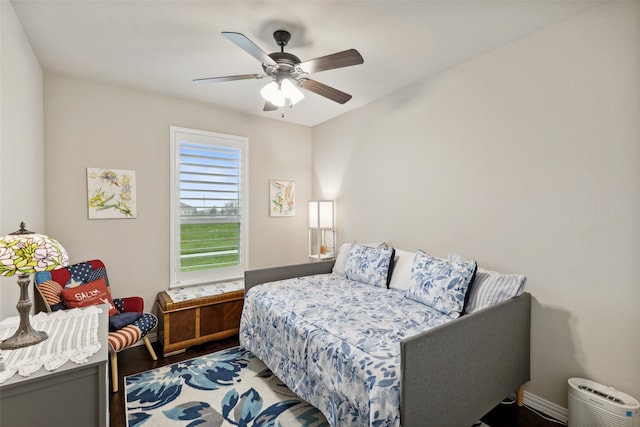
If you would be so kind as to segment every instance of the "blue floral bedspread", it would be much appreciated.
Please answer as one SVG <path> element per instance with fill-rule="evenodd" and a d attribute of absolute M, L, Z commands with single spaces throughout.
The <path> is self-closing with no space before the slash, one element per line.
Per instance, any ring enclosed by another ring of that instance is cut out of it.
<path fill-rule="evenodd" d="M 322 411 L 333 427 L 360 426 L 400 426 L 400 342 L 404 339 L 444 323 L 453 319 L 429 307 L 404 297 L 404 291 L 376 287 L 347 279 L 336 274 L 323 274 L 258 285 L 247 292 L 240 327 L 240 343 L 256 355 L 291 389 L 302 398 Z"/>

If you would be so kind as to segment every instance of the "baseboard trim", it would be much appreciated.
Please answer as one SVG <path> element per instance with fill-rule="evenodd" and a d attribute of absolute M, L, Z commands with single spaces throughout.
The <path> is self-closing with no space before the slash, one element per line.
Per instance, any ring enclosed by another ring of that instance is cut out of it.
<path fill-rule="evenodd" d="M 542 398 L 525 390 L 524 393 L 524 404 L 529 407 L 562 422 L 567 423 L 568 421 L 568 409 Z"/>

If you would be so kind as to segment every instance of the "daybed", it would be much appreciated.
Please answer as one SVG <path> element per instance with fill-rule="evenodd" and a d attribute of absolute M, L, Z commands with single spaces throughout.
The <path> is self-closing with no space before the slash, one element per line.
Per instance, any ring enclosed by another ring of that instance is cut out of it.
<path fill-rule="evenodd" d="M 284 383 L 301 397 L 322 411 L 332 426 L 469 427 L 510 394 L 517 391 L 518 404 L 522 405 L 523 384 L 529 380 L 530 359 L 530 294 L 522 292 L 525 276 L 505 275 L 476 268 L 475 261 L 468 262 L 455 254 L 446 261 L 420 252 L 416 254 L 392 250 L 387 266 L 378 249 L 355 244 L 343 246 L 335 263 L 331 261 L 255 270 L 245 272 L 245 303 L 240 326 L 240 343 L 262 360 Z M 450 276 L 441 296 L 411 294 L 420 282 L 430 282 L 431 290 L 445 274 Z M 517 284 L 511 295 L 500 290 L 487 299 L 479 293 L 505 280 Z M 449 311 L 448 303 L 460 304 L 460 297 L 466 301 L 461 312 Z"/>

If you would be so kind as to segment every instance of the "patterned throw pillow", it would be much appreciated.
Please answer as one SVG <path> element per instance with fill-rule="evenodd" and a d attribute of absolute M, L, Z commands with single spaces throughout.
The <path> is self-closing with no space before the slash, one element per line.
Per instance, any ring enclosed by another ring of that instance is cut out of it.
<path fill-rule="evenodd" d="M 388 286 L 391 261 L 393 260 L 395 249 L 389 246 L 374 248 L 367 246 L 353 243 L 351 247 L 345 268 L 345 274 L 347 279 L 357 281 L 379 287 L 385 288 Z"/>
<path fill-rule="evenodd" d="M 417 251 L 411 273 L 411 281 L 409 290 L 405 293 L 405 297 L 419 302 L 455 319 L 459 317 L 463 309 L 467 290 L 477 268 L 476 262 L 471 260 L 465 260 L 461 258 L 454 260 L 446 260 L 432 256 L 422 251 Z"/>
<path fill-rule="evenodd" d="M 504 274 L 479 268 L 470 290 L 465 309 L 465 313 L 471 313 L 494 304 L 499 303 L 520 295 L 523 293 L 526 281 L 526 276 L 517 274 Z"/>
<path fill-rule="evenodd" d="M 63 288 L 57 281 L 49 280 L 39 284 L 36 287 L 46 302 L 49 307 L 53 306 L 62 302 L 61 295 Z"/>
<path fill-rule="evenodd" d="M 99 279 L 73 288 L 66 288 L 62 290 L 62 297 L 66 306 L 70 308 L 84 307 L 92 305 L 109 304 L 109 316 L 120 313 L 115 307 L 109 291 L 106 285 L 104 278 Z"/>
<path fill-rule="evenodd" d="M 352 244 L 359 244 L 356 242 L 351 243 L 343 243 L 338 250 L 337 257 L 336 257 L 332 271 L 333 274 L 337 274 L 343 277 L 346 277 L 345 268 L 346 270 L 346 264 L 348 260 Z M 361 244 L 361 245 L 373 248 L 378 248 L 383 247 L 388 245 L 384 242 L 375 242 L 373 243 L 365 243 Z"/>

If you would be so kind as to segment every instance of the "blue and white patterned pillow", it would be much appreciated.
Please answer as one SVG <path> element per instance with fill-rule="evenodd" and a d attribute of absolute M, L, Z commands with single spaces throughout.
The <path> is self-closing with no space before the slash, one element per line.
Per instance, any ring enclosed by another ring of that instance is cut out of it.
<path fill-rule="evenodd" d="M 345 271 L 347 262 L 352 244 L 357 244 L 357 241 L 352 243 L 345 243 L 340 246 L 334 265 L 332 269 L 332 273 L 337 274 L 343 277 L 346 277 Z M 376 242 L 372 243 L 363 243 L 360 245 L 376 248 L 387 246 L 386 242 Z"/>
<path fill-rule="evenodd" d="M 504 274 L 493 271 L 478 268 L 476 275 L 470 290 L 465 309 L 465 313 L 471 313 L 494 304 L 496 304 L 520 295 L 523 293 L 526 280 L 525 275 L 513 274 Z"/>
<path fill-rule="evenodd" d="M 395 251 L 393 247 L 386 246 L 375 248 L 355 243 L 353 243 L 350 250 L 345 269 L 346 278 L 352 280 L 379 287 L 385 288 L 388 286 L 390 267 Z"/>
<path fill-rule="evenodd" d="M 409 290 L 405 293 L 405 297 L 420 302 L 453 318 L 458 318 L 463 311 L 466 293 L 478 266 L 475 261 L 462 259 L 448 260 L 434 257 L 422 251 L 418 251 L 415 256 L 411 274 L 411 281 Z"/>

